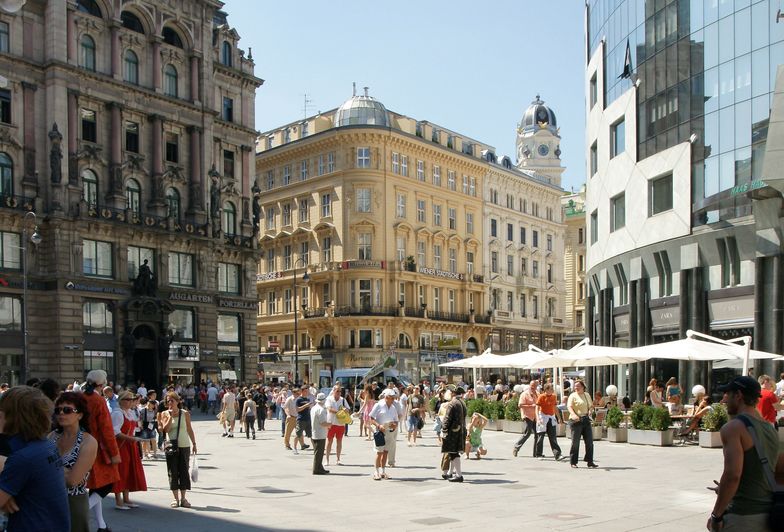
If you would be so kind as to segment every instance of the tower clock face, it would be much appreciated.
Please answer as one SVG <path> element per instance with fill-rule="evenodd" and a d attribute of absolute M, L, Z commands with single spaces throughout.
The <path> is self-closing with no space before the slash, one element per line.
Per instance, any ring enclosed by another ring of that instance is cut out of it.
<path fill-rule="evenodd" d="M 547 112 L 543 109 L 540 108 L 537 112 L 536 115 L 536 120 L 539 122 L 548 122 L 548 117 Z"/>
<path fill-rule="evenodd" d="M 546 156 L 549 152 L 549 148 L 546 144 L 543 144 L 539 145 L 538 150 L 539 155 L 544 156 Z"/>

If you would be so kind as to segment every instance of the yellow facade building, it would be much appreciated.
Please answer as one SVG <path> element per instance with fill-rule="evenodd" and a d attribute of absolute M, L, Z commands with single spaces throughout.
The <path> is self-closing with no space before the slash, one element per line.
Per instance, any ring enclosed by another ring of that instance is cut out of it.
<path fill-rule="evenodd" d="M 586 261 L 586 225 L 584 205 L 585 201 L 585 185 L 579 191 L 564 195 L 561 199 L 564 219 L 566 226 L 564 265 L 564 275 L 566 288 L 565 317 L 569 332 L 564 339 L 565 347 L 571 347 L 586 337 L 585 320 L 586 275 L 585 267 Z"/>

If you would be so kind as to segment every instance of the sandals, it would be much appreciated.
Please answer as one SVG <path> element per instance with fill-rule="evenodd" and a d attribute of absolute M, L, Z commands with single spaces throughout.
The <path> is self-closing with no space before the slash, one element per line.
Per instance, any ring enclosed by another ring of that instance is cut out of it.
<path fill-rule="evenodd" d="M 376 472 L 377 473 L 374 473 L 372 478 L 376 481 L 380 481 L 381 480 L 381 476 Z"/>
<path fill-rule="evenodd" d="M 170 507 L 172 508 L 176 508 L 179 507 L 179 502 L 178 500 L 174 500 L 170 503 Z"/>
<path fill-rule="evenodd" d="M 180 506 L 186 508 L 191 508 L 191 503 L 186 499 L 182 499 L 180 503 Z"/>

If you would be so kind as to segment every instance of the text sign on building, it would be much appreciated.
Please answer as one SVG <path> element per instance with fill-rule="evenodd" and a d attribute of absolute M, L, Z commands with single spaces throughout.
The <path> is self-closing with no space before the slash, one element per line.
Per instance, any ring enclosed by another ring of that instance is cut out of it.
<path fill-rule="evenodd" d="M 169 360 L 176 360 L 199 361 L 199 343 L 189 343 L 173 342 L 169 348 Z"/>
<path fill-rule="evenodd" d="M 169 300 L 173 301 L 177 301 L 197 303 L 204 303 L 213 304 L 213 296 L 201 294 L 184 292 L 171 292 L 169 295 Z"/>
<path fill-rule="evenodd" d="M 378 363 L 379 359 L 379 355 L 375 353 L 361 354 L 363 353 L 350 353 L 343 356 L 343 367 L 371 367 Z"/>
<path fill-rule="evenodd" d="M 457 280 L 464 280 L 464 275 L 460 273 L 438 270 L 432 268 L 426 267 L 419 267 L 418 272 L 422 274 L 433 276 Z"/>
<path fill-rule="evenodd" d="M 384 269 L 385 265 L 384 261 L 360 260 L 353 260 L 351 261 L 345 261 L 341 263 L 341 268 L 344 269 Z"/>
<path fill-rule="evenodd" d="M 671 307 L 665 307 L 651 310 L 652 329 L 678 329 L 680 322 L 680 309 L 676 306 Z"/>
<path fill-rule="evenodd" d="M 257 310 L 258 306 L 258 302 L 254 301 L 232 299 L 218 298 L 218 306 L 222 308 L 236 309 L 243 310 Z"/>
<path fill-rule="evenodd" d="M 622 314 L 614 317 L 614 321 L 615 331 L 618 334 L 628 333 L 630 329 L 630 319 L 629 314 Z"/>
<path fill-rule="evenodd" d="M 712 299 L 708 301 L 708 310 L 711 329 L 725 329 L 744 326 L 753 326 L 754 318 L 754 299 L 752 295 L 747 296 L 719 299 Z"/>
<path fill-rule="evenodd" d="M 270 272 L 262 274 L 256 274 L 256 281 L 265 281 L 278 279 L 282 277 L 282 272 L 278 271 Z"/>

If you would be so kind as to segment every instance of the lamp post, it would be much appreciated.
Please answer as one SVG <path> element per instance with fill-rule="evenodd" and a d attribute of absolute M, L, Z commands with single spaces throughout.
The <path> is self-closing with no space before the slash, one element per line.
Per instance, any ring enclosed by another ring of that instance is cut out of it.
<path fill-rule="evenodd" d="M 28 284 L 27 277 L 27 267 L 28 229 L 27 222 L 30 216 L 32 216 L 34 225 L 37 219 L 35 212 L 29 211 L 24 214 L 22 225 L 22 240 L 20 248 L 22 254 L 21 258 L 22 262 L 23 276 L 23 304 L 22 308 L 23 314 L 23 382 L 29 379 L 28 328 L 28 305 L 27 288 Z M 42 239 L 36 224 L 34 229 L 29 241 L 36 246 L 41 243 Z"/>
<path fill-rule="evenodd" d="M 293 277 L 292 281 L 293 289 L 294 331 L 294 347 L 295 351 L 294 355 L 295 375 L 295 384 L 299 384 L 299 369 L 298 365 L 299 351 L 298 326 L 298 296 L 297 273 L 297 265 L 301 263 L 304 268 L 306 268 L 307 264 L 304 259 L 300 257 L 293 262 Z M 302 278 L 303 282 L 307 283 L 310 278 L 306 270 Z"/>

